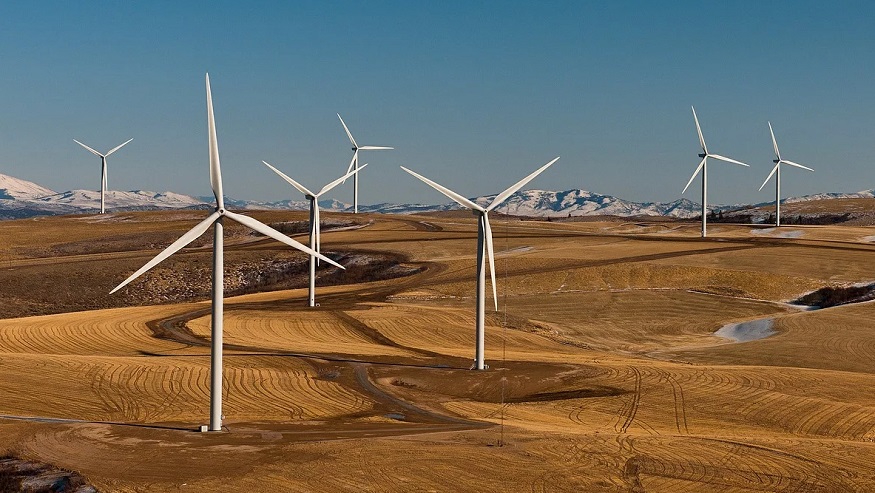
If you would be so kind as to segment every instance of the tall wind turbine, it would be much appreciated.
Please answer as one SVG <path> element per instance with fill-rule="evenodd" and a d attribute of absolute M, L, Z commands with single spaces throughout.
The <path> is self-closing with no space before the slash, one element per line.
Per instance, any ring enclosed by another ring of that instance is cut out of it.
<path fill-rule="evenodd" d="M 367 166 L 367 163 L 352 171 L 326 185 L 317 193 L 312 192 L 270 164 L 265 161 L 261 161 L 268 167 L 303 194 L 309 202 L 310 210 L 310 222 L 309 243 L 310 247 L 314 249 L 316 253 L 320 253 L 321 249 L 320 211 L 318 203 L 319 197 L 343 182 L 347 178 L 351 176 Z M 318 260 L 317 256 L 311 255 L 310 260 L 308 303 L 310 307 L 315 307 L 315 270 Z"/>
<path fill-rule="evenodd" d="M 359 146 L 356 142 L 339 113 L 337 115 L 341 122 L 352 145 L 353 156 L 347 171 L 348 174 L 354 169 L 359 170 L 358 159 L 359 150 L 390 150 L 394 149 L 393 147 L 379 146 Z M 358 175 L 356 174 L 353 178 L 354 186 L 353 201 L 354 213 L 358 213 Z"/>
<path fill-rule="evenodd" d="M 107 169 L 106 158 L 133 140 L 134 139 L 129 139 L 129 140 L 112 149 L 104 154 L 102 154 L 94 149 L 82 143 L 75 139 L 72 140 L 87 150 L 100 157 L 101 161 L 102 175 L 101 182 L 100 211 L 101 215 L 105 213 L 105 201 L 104 197 L 107 186 Z"/>
<path fill-rule="evenodd" d="M 775 165 L 771 172 L 761 186 L 759 190 L 762 190 L 765 185 L 773 175 L 776 175 L 776 220 L 775 225 L 780 227 L 780 202 L 781 198 L 780 191 L 780 165 L 785 164 L 810 171 L 814 171 L 813 169 L 791 161 L 783 159 L 781 157 L 771 124 L 768 121 L 768 124 L 771 136 L 776 159 L 772 160 Z"/>
<path fill-rule="evenodd" d="M 479 217 L 478 230 L 476 301 L 476 323 L 475 332 L 476 338 L 474 364 L 471 369 L 483 370 L 486 368 L 484 357 L 485 331 L 485 281 L 486 257 L 489 262 L 493 295 L 495 310 L 498 310 L 497 292 L 495 278 L 494 255 L 492 233 L 488 217 L 488 213 L 496 208 L 509 197 L 557 161 L 559 156 L 546 164 L 496 196 L 487 207 L 483 207 L 459 194 L 440 185 L 402 166 L 404 170 L 461 205 L 472 210 L 475 216 Z"/>
<path fill-rule="evenodd" d="M 114 293 L 199 237 L 212 226 L 214 227 L 214 238 L 212 284 L 211 368 L 210 373 L 211 382 L 210 393 L 210 431 L 220 431 L 222 424 L 222 376 L 223 304 L 223 219 L 228 218 L 276 240 L 311 255 L 315 255 L 327 262 L 338 267 L 344 268 L 332 260 L 319 254 L 276 230 L 250 217 L 230 212 L 224 208 L 222 183 L 215 125 L 209 78 L 207 73 L 206 80 L 207 110 L 209 143 L 210 180 L 216 203 L 216 209 L 211 215 L 190 230 L 116 287 L 110 293 Z"/>
<path fill-rule="evenodd" d="M 748 164 L 716 154 L 710 153 L 707 149 L 694 107 L 692 107 L 693 114 L 700 143 L 702 150 L 698 155 L 702 160 L 681 193 L 684 193 L 698 174 L 701 169 L 702 173 L 702 224 L 701 237 L 706 237 L 707 198 L 707 159 L 711 158 L 748 167 Z"/>

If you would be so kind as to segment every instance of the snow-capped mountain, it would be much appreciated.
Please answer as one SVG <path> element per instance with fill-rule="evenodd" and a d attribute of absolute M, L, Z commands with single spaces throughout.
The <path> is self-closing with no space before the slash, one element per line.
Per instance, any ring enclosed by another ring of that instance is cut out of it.
<path fill-rule="evenodd" d="M 99 209 L 100 191 L 74 190 L 59 193 L 32 182 L 0 174 L 0 218 L 19 218 L 40 215 L 67 214 L 93 212 Z M 131 210 L 196 208 L 207 206 L 201 200 L 185 195 L 169 192 L 158 193 L 147 191 L 137 190 L 135 191 L 107 191 L 105 197 L 106 208 L 112 210 Z"/>
<path fill-rule="evenodd" d="M 106 208 L 113 209 L 168 208 L 186 208 L 204 205 L 204 202 L 190 196 L 169 192 L 158 193 L 149 191 L 138 190 L 130 191 L 116 191 L 108 190 L 105 194 L 105 200 Z M 85 210 L 99 207 L 100 197 L 100 191 L 84 190 L 74 190 L 61 193 L 57 193 L 31 200 L 46 205 L 68 206 Z"/>
<path fill-rule="evenodd" d="M 681 199 L 671 202 L 635 202 L 583 190 L 574 189 L 563 191 L 528 190 L 513 194 L 496 212 L 514 215 L 555 218 L 573 216 L 607 215 L 628 217 L 637 216 L 658 216 L 680 218 L 693 218 L 701 213 L 700 205 L 687 199 Z M 0 174 L 0 218 L 17 218 L 53 214 L 94 213 L 99 208 L 100 192 L 88 190 L 74 190 L 58 193 L 32 182 Z M 109 211 L 168 209 L 211 209 L 214 200 L 212 196 L 196 197 L 170 192 L 157 193 L 148 191 L 106 191 L 106 206 Z M 382 203 L 360 207 L 360 211 L 399 214 L 458 210 L 462 207 L 454 203 L 438 205 Z M 242 200 L 225 197 L 225 203 L 229 208 L 248 210 L 308 210 L 309 204 L 305 201 L 286 200 L 273 202 Z M 875 198 L 875 190 L 866 190 L 855 193 L 825 193 L 785 199 L 786 203 L 842 198 Z M 318 202 L 324 211 L 347 212 L 351 210 L 351 204 L 329 199 Z M 764 204 L 751 205 L 714 206 L 708 208 L 713 211 L 735 211 L 742 214 L 749 208 Z M 495 194 L 471 199 L 482 205 L 490 204 Z"/>
<path fill-rule="evenodd" d="M 865 190 L 854 193 L 821 193 L 798 197 L 793 197 L 782 200 L 782 203 L 790 203 L 808 201 L 834 199 L 867 198 L 871 198 L 875 197 L 875 190 Z"/>
<path fill-rule="evenodd" d="M 19 200 L 34 199 L 55 194 L 56 192 L 32 182 L 16 178 L 11 176 L 0 174 L 0 199 L 11 200 Z"/>
<path fill-rule="evenodd" d="M 553 191 L 530 190 L 515 193 L 502 205 L 496 211 L 513 215 L 544 217 L 586 216 L 593 215 L 636 216 L 665 216 L 681 218 L 695 217 L 699 212 L 699 205 L 683 198 L 669 203 L 659 203 L 649 202 L 641 203 L 581 190 Z M 475 199 L 478 204 L 485 206 L 493 201 L 495 194 Z"/>

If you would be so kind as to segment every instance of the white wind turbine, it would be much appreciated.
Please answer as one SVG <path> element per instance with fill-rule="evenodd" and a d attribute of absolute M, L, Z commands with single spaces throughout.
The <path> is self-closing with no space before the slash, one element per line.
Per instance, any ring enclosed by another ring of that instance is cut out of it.
<path fill-rule="evenodd" d="M 323 260 L 341 268 L 342 266 L 270 227 L 250 217 L 230 212 L 224 208 L 221 173 L 209 78 L 207 73 L 206 84 L 209 148 L 210 176 L 211 187 L 216 201 L 216 209 L 211 215 L 190 230 L 110 292 L 112 294 L 196 239 L 208 230 L 210 226 L 214 226 L 214 238 L 212 284 L 212 306 L 210 392 L 210 431 L 220 431 L 222 424 L 222 377 L 223 305 L 223 219 L 228 218 L 267 236 L 311 255 L 316 255 Z"/>
<path fill-rule="evenodd" d="M 359 146 L 354 139 L 350 131 L 341 117 L 338 112 L 337 115 L 341 122 L 352 145 L 353 156 L 347 171 L 348 174 L 354 169 L 359 170 L 358 159 L 359 150 L 390 150 L 394 149 L 393 147 L 379 146 Z M 358 175 L 356 174 L 353 178 L 353 186 L 354 190 L 353 197 L 354 214 L 358 212 Z"/>
<path fill-rule="evenodd" d="M 750 165 L 726 157 L 708 152 L 705 142 L 694 107 L 693 106 L 692 110 L 700 143 L 703 152 L 697 155 L 703 159 L 698 166 L 682 192 L 684 193 L 698 174 L 701 169 L 702 173 L 702 224 L 701 237 L 706 237 L 707 198 L 707 159 L 711 158 L 748 167 Z"/>
<path fill-rule="evenodd" d="M 265 161 L 261 161 L 268 167 L 303 194 L 309 202 L 310 212 L 310 218 L 309 245 L 317 253 L 321 253 L 321 240 L 320 211 L 318 203 L 318 198 L 344 181 L 351 176 L 367 166 L 367 163 L 352 171 L 326 185 L 317 193 L 312 192 L 270 164 Z M 315 307 L 315 269 L 318 261 L 317 257 L 311 255 L 310 260 L 308 303 L 310 307 Z"/>
<path fill-rule="evenodd" d="M 107 188 L 107 169 L 106 158 L 133 140 L 131 139 L 103 154 L 75 139 L 72 140 L 87 150 L 98 156 L 101 160 L 102 176 L 101 181 L 100 212 L 101 214 L 105 213 L 105 206 L 104 208 L 105 200 L 104 196 Z"/>
<path fill-rule="evenodd" d="M 475 357 L 473 369 L 482 370 L 486 368 L 484 357 L 485 333 L 485 282 L 486 260 L 488 258 L 490 268 L 493 296 L 496 312 L 498 308 L 497 293 L 495 278 L 494 255 L 492 233 L 487 214 L 513 194 L 559 159 L 557 157 L 496 196 L 487 207 L 483 207 L 467 198 L 440 185 L 402 166 L 404 170 L 461 205 L 472 210 L 475 216 L 479 217 L 478 230 L 476 301 L 476 332 Z"/>
<path fill-rule="evenodd" d="M 780 227 L 780 201 L 781 197 L 780 192 L 780 165 L 785 164 L 810 171 L 814 171 L 813 169 L 791 161 L 783 159 L 781 157 L 771 124 L 768 122 L 769 127 L 774 150 L 776 157 L 773 161 L 775 165 L 771 172 L 759 189 L 761 191 L 765 185 L 773 175 L 776 175 L 776 218 L 775 225 Z"/>

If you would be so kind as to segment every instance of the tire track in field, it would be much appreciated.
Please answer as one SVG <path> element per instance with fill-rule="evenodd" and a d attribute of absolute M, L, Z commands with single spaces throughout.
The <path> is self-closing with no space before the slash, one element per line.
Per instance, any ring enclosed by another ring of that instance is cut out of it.
<path fill-rule="evenodd" d="M 625 434 L 635 419 L 639 408 L 642 385 L 642 378 L 640 370 L 635 366 L 630 367 L 635 379 L 634 390 L 632 394 L 632 399 L 625 411 L 625 419 L 621 425 L 615 428 L 618 433 Z"/>
<path fill-rule="evenodd" d="M 664 381 L 669 384 L 672 390 L 674 407 L 674 414 L 676 429 L 679 434 L 689 434 L 686 412 L 686 405 L 682 386 L 672 374 L 671 372 L 654 367 L 650 369 L 660 376 L 660 382 Z"/>

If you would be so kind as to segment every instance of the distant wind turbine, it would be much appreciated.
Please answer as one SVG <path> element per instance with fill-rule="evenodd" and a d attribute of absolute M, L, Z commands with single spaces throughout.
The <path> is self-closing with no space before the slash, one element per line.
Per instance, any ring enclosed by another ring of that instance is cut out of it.
<path fill-rule="evenodd" d="M 814 171 L 813 169 L 788 160 L 782 159 L 779 150 L 771 124 L 768 122 L 770 132 L 776 159 L 772 160 L 775 165 L 771 172 L 759 189 L 761 191 L 765 185 L 774 174 L 776 177 L 776 208 L 775 225 L 780 227 L 780 202 L 781 198 L 780 185 L 780 165 L 785 164 L 810 171 Z"/>
<path fill-rule="evenodd" d="M 320 211 L 318 203 L 319 197 L 343 182 L 347 178 L 358 173 L 358 171 L 365 168 L 367 164 L 351 171 L 339 178 L 326 185 L 317 193 L 312 192 L 270 164 L 265 161 L 261 161 L 268 167 L 303 194 L 309 202 L 310 210 L 310 232 L 309 245 L 317 253 L 321 253 L 321 240 Z M 311 255 L 310 262 L 308 301 L 310 307 L 315 307 L 315 270 L 318 260 L 316 256 Z"/>
<path fill-rule="evenodd" d="M 101 161 L 102 175 L 101 182 L 100 211 L 101 215 L 105 213 L 105 192 L 107 188 L 107 167 L 106 158 L 133 140 L 134 139 L 129 139 L 129 140 L 112 149 L 104 154 L 102 154 L 94 149 L 82 143 L 75 139 L 72 140 L 87 150 L 100 157 Z"/>
<path fill-rule="evenodd" d="M 339 113 L 337 115 L 340 120 L 349 139 L 352 145 L 353 156 L 347 171 L 347 175 L 354 169 L 359 170 L 358 159 L 359 150 L 390 150 L 394 149 L 393 147 L 379 146 L 359 146 L 356 142 Z M 355 174 L 353 178 L 353 186 L 354 190 L 353 197 L 354 214 L 358 212 L 358 174 Z"/>
<path fill-rule="evenodd" d="M 211 186 L 216 202 L 216 208 L 213 213 L 186 233 L 111 291 L 111 295 L 199 237 L 212 226 L 214 227 L 214 238 L 212 284 L 212 313 L 211 344 L 210 431 L 220 431 L 222 424 L 222 378 L 223 304 L 223 219 L 227 218 L 310 255 L 314 255 L 335 266 L 344 268 L 332 260 L 319 254 L 276 230 L 250 217 L 230 212 L 224 208 L 222 182 L 215 124 L 209 78 L 207 73 L 206 80 L 210 175 Z"/>
<path fill-rule="evenodd" d="M 489 262 L 493 296 L 496 312 L 498 308 L 497 292 L 495 277 L 494 255 L 492 233 L 488 217 L 488 213 L 496 208 L 509 197 L 557 161 L 557 157 L 496 196 L 487 207 L 483 207 L 467 198 L 432 181 L 402 166 L 401 168 L 407 172 L 461 205 L 472 210 L 479 219 L 478 228 L 476 303 L 476 336 L 474 369 L 482 370 L 486 368 L 484 356 L 485 334 L 485 281 L 486 257 Z"/>
<path fill-rule="evenodd" d="M 709 153 L 706 146 L 705 142 L 694 107 L 692 107 L 693 114 L 700 143 L 702 150 L 698 155 L 702 160 L 681 193 L 684 193 L 698 174 L 701 169 L 702 173 L 702 223 L 701 236 L 704 238 L 707 234 L 706 226 L 707 208 L 707 159 L 711 158 L 748 167 L 750 165 L 717 154 Z"/>

